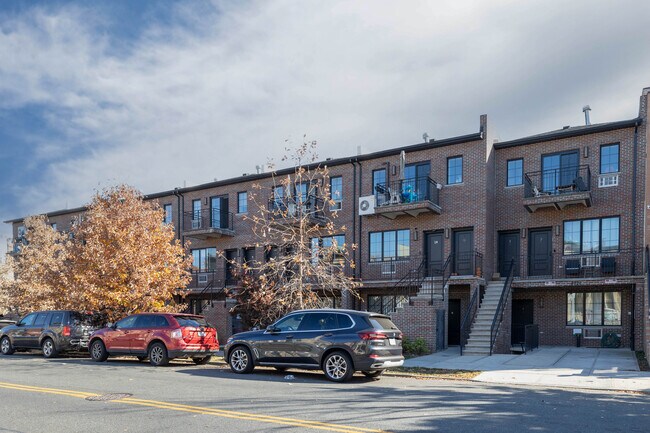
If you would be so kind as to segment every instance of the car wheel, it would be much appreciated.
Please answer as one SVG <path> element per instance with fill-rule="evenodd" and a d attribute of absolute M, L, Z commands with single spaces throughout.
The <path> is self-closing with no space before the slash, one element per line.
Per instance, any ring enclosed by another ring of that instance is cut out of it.
<path fill-rule="evenodd" d="M 4 355 L 12 355 L 15 351 L 13 347 L 9 338 L 10 337 L 4 336 L 0 341 L 0 352 Z"/>
<path fill-rule="evenodd" d="M 146 360 L 148 358 L 145 356 L 137 356 L 138 361 L 142 362 Z"/>
<path fill-rule="evenodd" d="M 384 370 L 377 370 L 373 371 L 364 371 L 362 372 L 366 377 L 371 378 L 379 378 L 384 372 Z"/>
<path fill-rule="evenodd" d="M 231 350 L 229 357 L 229 364 L 232 371 L 238 374 L 244 374 L 252 372 L 254 368 L 254 364 L 252 358 L 250 350 L 244 346 L 238 346 Z"/>
<path fill-rule="evenodd" d="M 91 359 L 96 362 L 102 362 L 106 361 L 108 357 L 108 353 L 104 344 L 100 339 L 93 341 L 90 347 L 90 351 Z"/>
<path fill-rule="evenodd" d="M 323 363 L 323 371 L 328 379 L 335 382 L 344 382 L 350 379 L 354 373 L 354 371 L 350 357 L 346 353 L 339 351 L 328 354 Z"/>
<path fill-rule="evenodd" d="M 57 356 L 58 352 L 55 345 L 54 341 L 50 338 L 47 338 L 42 341 L 41 347 L 43 354 L 45 358 L 53 358 Z"/>
<path fill-rule="evenodd" d="M 212 357 L 213 356 L 207 356 L 205 357 L 197 358 L 193 358 L 193 362 L 198 365 L 204 365 L 208 364 Z"/>
<path fill-rule="evenodd" d="M 166 347 L 163 343 L 158 342 L 151 345 L 149 349 L 149 353 L 148 355 L 150 362 L 153 366 L 163 366 L 168 365 L 169 361 L 168 353 Z"/>

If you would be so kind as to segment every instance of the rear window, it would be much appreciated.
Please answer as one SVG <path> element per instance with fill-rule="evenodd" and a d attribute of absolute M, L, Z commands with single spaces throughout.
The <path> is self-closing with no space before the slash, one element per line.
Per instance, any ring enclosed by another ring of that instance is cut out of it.
<path fill-rule="evenodd" d="M 203 317 L 193 316 L 173 316 L 178 322 L 181 327 L 212 327 Z"/>
<path fill-rule="evenodd" d="M 76 312 L 70 312 L 70 325 L 80 325 L 91 326 L 95 325 L 95 321 L 93 315 L 89 314 L 84 314 Z"/>
<path fill-rule="evenodd" d="M 398 330 L 397 326 L 388 318 L 382 317 L 373 317 L 369 317 L 370 322 L 374 329 L 381 330 Z"/>

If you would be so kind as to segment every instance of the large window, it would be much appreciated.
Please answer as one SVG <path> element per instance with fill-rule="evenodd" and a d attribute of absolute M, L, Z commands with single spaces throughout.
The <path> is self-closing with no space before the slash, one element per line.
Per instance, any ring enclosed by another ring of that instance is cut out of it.
<path fill-rule="evenodd" d="M 341 175 L 336 177 L 330 177 L 330 189 L 331 199 L 334 203 L 330 207 L 331 210 L 340 210 L 342 207 L 342 198 L 343 194 L 342 185 L 342 179 Z"/>
<path fill-rule="evenodd" d="M 507 186 L 517 186 L 523 184 L 523 159 L 515 159 L 507 161 Z"/>
<path fill-rule="evenodd" d="M 621 296 L 621 292 L 587 292 L 579 293 L 567 293 L 567 326 L 621 326 L 621 316 L 622 309 Z"/>
<path fill-rule="evenodd" d="M 408 305 L 409 300 L 407 295 L 370 295 L 368 298 L 368 311 L 383 314 L 388 314 L 397 310 L 395 309 Z"/>
<path fill-rule="evenodd" d="M 601 146 L 600 151 L 600 174 L 611 173 L 615 173 L 619 172 L 619 144 L 610 144 Z"/>
<path fill-rule="evenodd" d="M 448 174 L 447 179 L 447 184 L 458 184 L 463 182 L 463 157 L 461 156 L 454 157 L 448 158 L 447 163 L 448 166 L 447 169 Z"/>
<path fill-rule="evenodd" d="M 205 248 L 201 249 L 195 249 L 191 250 L 193 258 L 193 266 L 197 271 L 202 272 L 210 272 L 216 270 L 216 248 Z"/>
<path fill-rule="evenodd" d="M 312 263 L 316 264 L 319 258 L 323 258 L 323 254 L 327 254 L 332 263 L 339 265 L 344 264 L 344 253 L 345 235 L 336 235 L 319 238 L 311 238 L 312 259 Z"/>
<path fill-rule="evenodd" d="M 374 232 L 370 233 L 370 255 L 369 259 L 371 262 L 388 261 L 410 257 L 410 230 L 403 230 L 379 232 Z"/>
<path fill-rule="evenodd" d="M 241 214 L 242 213 L 247 213 L 247 209 L 248 201 L 247 192 L 239 192 L 238 195 L 238 203 L 237 212 Z"/>
<path fill-rule="evenodd" d="M 165 204 L 163 208 L 164 208 L 164 224 L 171 224 L 172 222 L 172 205 L 170 204 Z"/>
<path fill-rule="evenodd" d="M 376 170 L 373 170 L 373 176 L 372 193 L 376 195 L 377 205 L 380 206 L 384 204 L 387 200 L 386 193 L 385 194 L 387 177 L 386 174 L 386 169 L 380 169 Z M 377 187 L 379 184 L 381 192 L 379 192 Z"/>
<path fill-rule="evenodd" d="M 564 255 L 597 253 L 602 252 L 614 252 L 619 250 L 620 244 L 620 217 L 610 217 L 606 218 L 572 221 L 564 221 Z"/>

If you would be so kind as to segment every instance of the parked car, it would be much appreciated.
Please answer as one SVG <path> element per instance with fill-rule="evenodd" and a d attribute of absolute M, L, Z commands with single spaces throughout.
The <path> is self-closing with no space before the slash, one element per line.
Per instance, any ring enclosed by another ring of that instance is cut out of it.
<path fill-rule="evenodd" d="M 93 360 L 99 362 L 105 361 L 109 356 L 126 355 L 133 355 L 142 361 L 148 358 L 151 364 L 155 366 L 167 365 L 172 358 L 191 357 L 196 364 L 206 364 L 219 349 L 216 329 L 207 322 L 204 317 L 190 314 L 156 313 L 144 313 L 129 316 L 103 329 L 97 331 L 90 337 L 90 355 Z"/>
<path fill-rule="evenodd" d="M 0 318 L 0 329 L 4 328 L 5 326 L 12 325 L 16 323 L 14 320 L 4 319 L 6 318 Z"/>
<path fill-rule="evenodd" d="M 77 351 L 87 349 L 90 335 L 99 327 L 94 324 L 94 315 L 67 310 L 58 310 L 56 311 L 42 311 L 30 313 L 13 325 L 9 325 L 0 329 L 0 352 L 4 355 L 12 355 L 16 350 L 31 349 L 41 349 L 45 358 L 51 358 L 68 351 Z"/>
<path fill-rule="evenodd" d="M 265 330 L 253 331 L 236 334 L 229 338 L 225 347 L 224 356 L 233 372 L 241 374 L 252 372 L 255 366 L 271 366 L 282 371 L 291 367 L 306 369 L 322 369 L 328 379 L 337 382 L 343 382 L 350 379 L 355 371 L 360 371 L 368 377 L 379 377 L 387 368 L 401 366 L 405 360 L 402 354 L 402 334 L 389 317 L 380 314 L 348 310 L 328 309 L 294 311 L 282 318 Z"/>

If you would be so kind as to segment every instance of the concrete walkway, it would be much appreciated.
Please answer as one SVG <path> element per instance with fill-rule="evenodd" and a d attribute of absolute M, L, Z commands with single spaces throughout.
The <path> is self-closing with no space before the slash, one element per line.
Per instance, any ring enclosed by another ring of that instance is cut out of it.
<path fill-rule="evenodd" d="M 461 356 L 458 347 L 430 355 L 406 360 L 404 366 L 482 371 L 474 380 L 484 382 L 506 384 L 520 384 L 546 386 L 609 390 L 639 391 L 650 393 L 650 372 L 640 372 L 634 352 L 628 349 L 604 349 L 561 347 L 543 347 L 521 355 Z"/>

